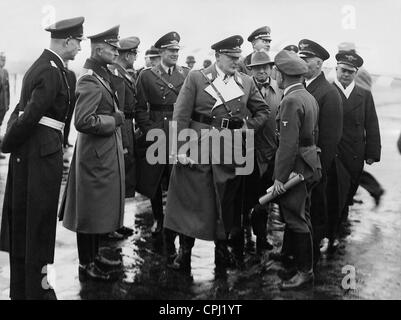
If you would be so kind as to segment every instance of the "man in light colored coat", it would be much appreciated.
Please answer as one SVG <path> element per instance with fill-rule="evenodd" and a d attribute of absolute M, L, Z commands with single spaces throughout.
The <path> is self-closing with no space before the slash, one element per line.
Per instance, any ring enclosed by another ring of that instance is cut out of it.
<path fill-rule="evenodd" d="M 97 280 L 111 280 L 110 274 L 104 272 L 104 266 L 117 266 L 120 261 L 110 261 L 99 255 L 99 235 L 114 231 L 122 227 L 123 223 L 125 187 L 124 159 L 120 126 L 124 123 L 124 114 L 119 110 L 118 96 L 123 97 L 124 91 L 116 93 L 117 88 L 124 88 L 121 78 L 114 76 L 107 68 L 107 64 L 111 64 L 118 55 L 118 33 L 119 27 L 117 26 L 100 34 L 90 37 L 92 46 L 91 58 L 87 59 L 84 67 L 88 71 L 78 80 L 76 92 L 77 98 L 75 113 L 75 125 L 78 132 L 76 144 L 60 213 L 64 227 L 77 233 L 77 239 L 79 259 L 79 272 L 81 281 L 90 278 Z"/>

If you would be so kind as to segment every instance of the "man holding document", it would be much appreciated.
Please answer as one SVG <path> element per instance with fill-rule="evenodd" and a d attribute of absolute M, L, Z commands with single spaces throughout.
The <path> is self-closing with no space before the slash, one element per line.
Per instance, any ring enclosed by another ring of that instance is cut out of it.
<path fill-rule="evenodd" d="M 274 184 L 274 193 L 280 195 L 279 202 L 281 212 L 287 227 L 285 232 L 290 232 L 293 240 L 292 247 L 295 259 L 296 268 L 280 275 L 285 275 L 281 286 L 282 290 L 296 289 L 312 283 L 314 278 L 313 269 L 312 230 L 310 218 L 310 198 L 312 187 L 321 179 L 321 167 L 316 142 L 318 138 L 318 104 L 311 94 L 307 92 L 302 83 L 304 74 L 308 71 L 306 63 L 293 52 L 283 50 L 275 56 L 275 65 L 277 69 L 277 81 L 280 88 L 284 90 L 284 96 L 280 104 L 276 120 L 279 133 L 279 146 L 275 157 Z M 301 174 L 305 180 L 288 190 L 283 185 L 297 174 Z"/>
<path fill-rule="evenodd" d="M 259 129 L 266 123 L 270 111 L 251 78 L 236 71 L 241 51 L 240 47 L 243 42 L 242 36 L 232 36 L 211 46 L 216 53 L 216 63 L 205 69 L 190 72 L 181 90 L 174 108 L 173 119 L 176 123 L 178 135 L 178 145 L 173 149 L 172 156 L 179 162 L 173 167 L 167 199 L 165 227 L 180 233 L 180 249 L 178 255 L 170 267 L 180 270 L 190 270 L 191 252 L 195 238 L 206 240 L 215 241 L 215 259 L 216 267 L 229 267 L 230 257 L 227 247 L 227 236 L 233 225 L 235 200 L 240 183 L 240 174 L 247 174 L 246 169 L 251 173 L 254 159 L 245 158 L 245 167 L 250 164 L 252 168 L 243 168 L 245 173 L 239 173 L 238 167 L 243 167 L 244 163 L 238 163 L 238 149 L 242 153 L 244 135 L 251 136 L 247 141 L 253 138 L 249 133 Z M 189 151 L 182 148 L 184 144 L 180 136 L 187 132 L 190 139 Z M 200 150 L 196 155 L 193 151 L 200 146 Z M 204 149 L 205 145 L 211 148 Z M 217 143 L 219 148 L 215 148 Z"/>

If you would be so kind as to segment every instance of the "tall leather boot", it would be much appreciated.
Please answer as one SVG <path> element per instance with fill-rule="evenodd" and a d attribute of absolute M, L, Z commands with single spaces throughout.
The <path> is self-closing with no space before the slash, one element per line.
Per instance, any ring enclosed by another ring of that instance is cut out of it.
<path fill-rule="evenodd" d="M 216 240 L 215 243 L 215 262 L 216 268 L 229 268 L 233 266 L 233 263 L 230 252 L 229 252 L 226 240 Z"/>
<path fill-rule="evenodd" d="M 265 207 L 260 205 L 256 205 L 252 211 L 250 217 L 250 219 L 253 231 L 256 236 L 256 250 L 257 254 L 261 254 L 265 250 L 272 250 L 273 246 L 267 241 L 267 227 L 268 213 Z"/>
<path fill-rule="evenodd" d="M 295 249 L 295 256 L 297 269 L 297 273 L 290 279 L 282 282 L 281 287 L 282 290 L 294 290 L 303 288 L 309 285 L 313 285 L 314 280 L 313 265 L 313 249 L 312 238 L 310 233 L 293 233 Z"/>
<path fill-rule="evenodd" d="M 164 252 L 167 262 L 167 264 L 171 263 L 175 258 L 177 254 L 175 244 L 175 239 L 177 235 L 177 233 L 169 229 L 165 228 L 163 228 L 163 234 Z"/>
<path fill-rule="evenodd" d="M 178 254 L 172 262 L 172 263 L 167 265 L 168 267 L 172 269 L 186 271 L 190 271 L 191 269 L 191 259 L 192 249 L 194 245 L 195 239 L 191 237 L 189 237 L 181 234 L 179 235 L 180 241 L 180 246 Z"/>

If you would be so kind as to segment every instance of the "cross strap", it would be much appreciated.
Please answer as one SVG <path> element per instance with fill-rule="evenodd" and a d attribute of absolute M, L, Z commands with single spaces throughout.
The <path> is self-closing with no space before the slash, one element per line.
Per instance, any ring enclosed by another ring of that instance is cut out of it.
<path fill-rule="evenodd" d="M 230 108 L 228 106 L 224 98 L 220 92 L 213 83 L 205 74 L 203 71 L 204 70 L 200 70 L 201 73 L 216 93 L 222 102 L 224 106 L 230 117 L 232 116 L 232 112 Z"/>
<path fill-rule="evenodd" d="M 179 94 L 179 90 L 174 87 L 174 85 L 169 82 L 165 79 L 158 73 L 156 72 L 152 69 L 150 71 L 158 78 L 166 84 L 168 88 L 178 96 Z"/>

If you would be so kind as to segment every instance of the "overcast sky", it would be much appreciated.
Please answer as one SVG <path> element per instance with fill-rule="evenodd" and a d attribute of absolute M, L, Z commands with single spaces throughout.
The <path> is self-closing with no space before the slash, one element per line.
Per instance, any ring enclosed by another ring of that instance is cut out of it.
<path fill-rule="evenodd" d="M 194 54 L 199 66 L 211 54 L 210 45 L 230 35 L 239 34 L 245 38 L 243 49 L 245 55 L 251 51 L 251 46 L 245 39 L 251 32 L 260 26 L 269 25 L 272 30 L 272 53 L 289 44 L 297 44 L 300 39 L 306 38 L 319 42 L 333 55 L 327 64 L 333 65 L 338 43 L 345 41 L 351 41 L 356 43 L 358 51 L 364 59 L 366 67 L 370 72 L 401 76 L 401 0 L 324 0 L 250 0 L 246 1 L 228 0 L 95 0 L 0 0 L 0 10 L 2 17 L 0 21 L 0 51 L 5 51 L 9 61 L 33 61 L 49 43 L 49 34 L 42 29 L 54 19 L 58 20 L 78 16 L 85 16 L 84 33 L 89 35 L 103 31 L 117 24 L 121 24 L 120 37 L 136 35 L 141 39 L 140 52 L 135 66 L 143 66 L 143 54 L 158 38 L 170 31 L 177 31 L 181 36 L 182 49 L 179 63 L 183 64 L 188 54 Z M 79 69 L 89 54 L 89 40 L 82 44 L 83 50 L 71 65 L 72 69 Z"/>

